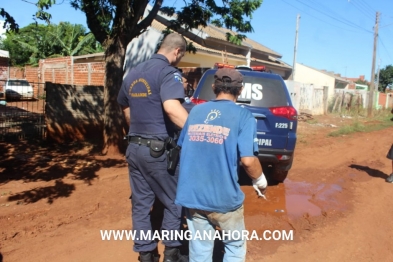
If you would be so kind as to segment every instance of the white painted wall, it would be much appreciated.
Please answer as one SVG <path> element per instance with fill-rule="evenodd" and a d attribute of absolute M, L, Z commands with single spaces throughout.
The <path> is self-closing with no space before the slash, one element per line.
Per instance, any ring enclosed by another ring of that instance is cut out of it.
<path fill-rule="evenodd" d="M 298 63 L 296 63 L 296 71 L 294 81 L 299 82 L 306 84 L 312 84 L 316 87 L 322 87 L 327 86 L 328 88 L 328 100 L 329 100 L 334 97 L 335 89 L 335 78 L 329 75 L 323 73 L 319 71 L 303 65 Z"/>

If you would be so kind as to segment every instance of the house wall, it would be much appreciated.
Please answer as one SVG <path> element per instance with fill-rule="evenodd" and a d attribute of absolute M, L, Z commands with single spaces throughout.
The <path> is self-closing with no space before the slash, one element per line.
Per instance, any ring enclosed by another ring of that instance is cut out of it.
<path fill-rule="evenodd" d="M 335 78 L 313 69 L 298 63 L 296 63 L 296 70 L 295 77 L 294 81 L 295 81 L 307 84 L 312 84 L 317 87 L 321 87 L 326 86 L 328 87 L 328 100 L 329 100 L 334 96 L 335 90 Z"/>

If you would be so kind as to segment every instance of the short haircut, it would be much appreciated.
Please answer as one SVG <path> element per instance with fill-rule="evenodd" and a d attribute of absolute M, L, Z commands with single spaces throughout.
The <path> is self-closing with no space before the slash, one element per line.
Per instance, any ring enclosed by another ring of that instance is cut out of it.
<path fill-rule="evenodd" d="M 161 44 L 160 50 L 161 49 L 162 49 L 168 52 L 169 51 L 171 51 L 177 48 L 179 48 L 183 51 L 185 52 L 186 50 L 186 42 L 183 36 L 177 33 L 171 33 L 166 36 Z"/>
<path fill-rule="evenodd" d="M 214 87 L 213 92 L 217 95 L 221 93 L 230 94 L 234 96 L 238 96 L 243 86 L 243 76 L 241 73 L 234 69 L 226 68 L 222 68 L 224 69 L 218 69 L 215 74 L 214 77 Z"/>

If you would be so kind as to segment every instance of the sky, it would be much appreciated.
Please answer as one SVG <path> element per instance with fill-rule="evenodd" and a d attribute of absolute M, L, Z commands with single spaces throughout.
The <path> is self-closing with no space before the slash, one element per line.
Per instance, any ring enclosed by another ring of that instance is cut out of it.
<path fill-rule="evenodd" d="M 296 62 L 318 69 L 332 71 L 346 77 L 358 77 L 363 74 L 367 80 L 371 80 L 374 39 L 374 27 L 376 23 L 376 15 L 379 11 L 379 32 L 377 40 L 377 52 L 375 64 L 375 72 L 393 64 L 393 0 L 264 0 L 260 8 L 254 12 L 251 22 L 254 32 L 245 34 L 250 38 L 282 55 L 282 60 L 290 65 L 293 65 L 294 57 L 297 15 L 300 15 L 297 43 Z M 34 21 L 32 16 L 36 9 L 33 3 L 37 0 L 0 0 L 0 8 L 4 8 L 8 13 L 14 17 L 21 28 Z M 69 0 L 57 0 L 57 4 L 48 11 L 52 14 L 52 24 L 67 21 L 74 24 L 82 24 L 87 28 L 85 14 L 70 7 Z M 164 0 L 163 6 L 178 6 L 184 2 L 181 0 Z"/>

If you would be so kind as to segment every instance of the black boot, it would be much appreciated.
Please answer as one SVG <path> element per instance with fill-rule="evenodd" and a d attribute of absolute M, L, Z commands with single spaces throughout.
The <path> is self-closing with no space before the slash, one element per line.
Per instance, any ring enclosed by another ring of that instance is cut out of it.
<path fill-rule="evenodd" d="M 159 262 L 159 257 L 160 257 L 156 248 L 155 250 L 146 252 L 140 252 L 139 255 L 138 260 L 141 262 Z"/>
<path fill-rule="evenodd" d="M 189 261 L 188 256 L 184 255 L 182 255 L 178 247 L 165 247 L 164 254 L 164 258 L 163 262 L 187 262 Z"/>

